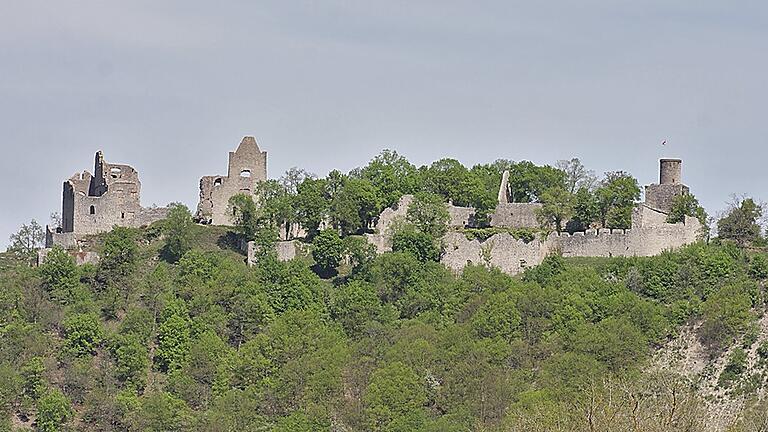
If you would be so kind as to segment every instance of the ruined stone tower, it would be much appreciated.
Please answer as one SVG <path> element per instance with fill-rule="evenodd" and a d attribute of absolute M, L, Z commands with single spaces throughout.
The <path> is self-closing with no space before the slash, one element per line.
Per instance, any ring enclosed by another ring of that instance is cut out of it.
<path fill-rule="evenodd" d="M 676 197 L 682 195 L 689 194 L 689 189 L 687 185 L 682 184 L 682 160 L 678 159 L 660 159 L 660 175 L 659 184 L 652 184 L 645 187 L 645 205 L 668 214 Z"/>
<path fill-rule="evenodd" d="M 203 176 L 200 181 L 200 199 L 197 210 L 196 218 L 203 223 L 218 225 L 232 225 L 231 212 L 229 208 L 229 199 L 236 194 L 241 193 L 252 195 L 256 192 L 258 183 L 267 180 L 267 152 L 261 151 L 254 137 L 245 136 L 235 152 L 229 152 L 229 160 L 227 176 Z"/>
<path fill-rule="evenodd" d="M 63 184 L 62 210 L 61 227 L 57 227 L 54 231 L 48 230 L 46 241 L 47 246 L 58 245 L 69 247 L 76 246 L 78 238 L 111 230 L 115 226 L 137 227 L 149 224 L 166 216 L 168 208 L 143 208 L 140 203 L 140 194 L 141 184 L 136 170 L 129 165 L 106 163 L 102 152 L 98 151 L 95 156 L 94 175 L 86 171 L 74 175 Z"/>

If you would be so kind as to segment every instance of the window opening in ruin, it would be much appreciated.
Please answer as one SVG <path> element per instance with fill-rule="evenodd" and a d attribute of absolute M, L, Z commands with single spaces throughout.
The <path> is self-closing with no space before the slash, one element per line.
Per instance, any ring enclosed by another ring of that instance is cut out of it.
<path fill-rule="evenodd" d="M 125 213 L 121 213 L 121 218 L 124 219 L 125 219 Z"/>
<path fill-rule="evenodd" d="M 216 186 L 220 186 L 222 183 L 222 179 L 220 178 L 216 178 L 213 185 Z"/>
<path fill-rule="evenodd" d="M 249 170 L 242 170 L 240 174 L 240 177 L 244 177 L 249 178 L 251 177 L 251 171 Z"/>
<path fill-rule="evenodd" d="M 119 168 L 114 167 L 110 169 L 112 179 L 113 178 L 117 178 L 119 173 L 121 172 L 121 169 Z"/>
<path fill-rule="evenodd" d="M 89 211 L 90 214 L 93 215 L 95 214 L 95 206 L 91 205 Z"/>

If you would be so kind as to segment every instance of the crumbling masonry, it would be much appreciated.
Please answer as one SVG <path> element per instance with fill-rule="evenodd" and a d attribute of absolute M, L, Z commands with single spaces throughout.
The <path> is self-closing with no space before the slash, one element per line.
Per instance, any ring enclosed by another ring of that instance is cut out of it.
<path fill-rule="evenodd" d="M 103 153 L 99 151 L 95 154 L 94 175 L 86 171 L 74 175 L 63 184 L 62 210 L 61 226 L 53 230 L 47 228 L 46 247 L 57 245 L 73 249 L 84 236 L 111 230 L 114 226 L 137 227 L 148 225 L 155 221 L 166 218 L 168 208 L 143 208 L 140 203 L 140 194 L 141 184 L 136 170 L 129 165 L 108 163 L 104 159 Z"/>
<path fill-rule="evenodd" d="M 236 194 L 243 193 L 252 196 L 257 192 L 258 183 L 267 180 L 267 153 L 260 150 L 254 137 L 246 136 L 242 140 L 236 151 L 229 153 L 228 175 L 205 176 L 200 179 L 200 198 L 196 214 L 196 218 L 200 223 L 218 225 L 232 225 L 232 214 L 229 208 L 229 199 Z"/>
<path fill-rule="evenodd" d="M 678 159 L 660 159 L 660 183 L 645 186 L 645 202 L 638 203 L 633 211 L 631 230 L 591 230 L 569 234 L 554 233 L 527 243 L 514 238 L 508 233 L 496 234 L 484 241 L 472 240 L 455 229 L 475 226 L 475 209 L 447 204 L 452 230 L 442 239 L 443 251 L 442 263 L 456 272 L 470 264 L 493 266 L 513 275 L 540 263 L 548 254 L 559 253 L 566 256 L 598 257 L 621 256 L 650 256 L 694 242 L 699 238 L 703 227 L 696 218 L 687 217 L 678 224 L 667 223 L 667 218 L 676 197 L 689 193 L 689 188 L 682 183 L 682 161 Z M 141 227 L 166 217 L 168 208 L 143 208 L 140 203 L 141 185 L 137 171 L 129 165 L 108 163 L 100 150 L 95 157 L 94 175 L 86 171 L 69 178 L 63 185 L 61 226 L 54 229 L 47 228 L 46 247 L 57 245 L 70 249 L 78 248 L 85 236 L 112 230 L 113 226 Z M 230 152 L 227 176 L 204 176 L 200 181 L 200 199 L 196 214 L 197 221 L 205 224 L 232 225 L 232 217 L 228 199 L 241 192 L 253 197 L 258 191 L 258 185 L 267 179 L 267 153 L 262 151 L 253 137 L 245 136 L 235 152 Z M 537 214 L 542 204 L 510 202 L 509 174 L 505 172 L 502 177 L 497 206 L 490 219 L 492 228 L 538 228 Z M 406 195 L 392 208 L 385 209 L 377 220 L 376 233 L 367 236 L 379 253 L 391 250 L 391 228 L 397 220 L 405 218 L 413 197 Z M 281 259 L 290 259 L 296 255 L 296 242 L 280 242 L 277 247 Z M 79 261 L 90 262 L 96 260 L 98 256 L 78 255 Z M 245 245 L 249 257 L 252 262 L 253 245 Z"/>
<path fill-rule="evenodd" d="M 675 224 L 666 223 L 668 215 L 675 197 L 689 193 L 689 188 L 681 183 L 681 161 L 677 159 L 661 159 L 660 164 L 660 183 L 646 186 L 646 201 L 637 204 L 633 211 L 631 229 L 623 230 L 610 229 L 590 230 L 584 232 L 552 234 L 528 243 L 517 239 L 508 233 L 495 234 L 484 241 L 469 239 L 463 232 L 449 232 L 442 240 L 444 252 L 441 262 L 454 271 L 461 271 L 468 263 L 498 268 L 509 274 L 521 273 L 527 267 L 538 265 L 547 255 L 558 253 L 564 256 L 586 257 L 637 256 L 650 256 L 694 242 L 701 236 L 703 227 L 696 218 L 686 217 L 683 222 Z M 499 193 L 499 203 L 491 219 L 491 226 L 507 228 L 538 228 L 536 213 L 541 204 L 531 203 L 509 203 L 508 174 L 504 173 Z M 369 241 L 374 244 L 380 253 L 391 250 L 391 228 L 397 219 L 404 218 L 412 200 L 412 196 L 404 196 L 396 206 L 382 212 L 377 225 L 377 233 L 368 236 Z M 472 209 L 456 207 L 449 204 L 450 226 L 454 228 L 463 228 L 472 217 Z"/>

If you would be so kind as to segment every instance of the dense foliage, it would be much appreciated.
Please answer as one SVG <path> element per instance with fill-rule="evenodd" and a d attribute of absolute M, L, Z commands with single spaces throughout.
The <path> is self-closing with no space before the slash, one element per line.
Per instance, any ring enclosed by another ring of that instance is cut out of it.
<path fill-rule="evenodd" d="M 593 227 L 627 228 L 640 191 L 636 180 L 624 172 L 607 173 L 600 181 L 576 159 L 559 163 L 558 168 L 503 160 L 468 168 L 449 158 L 418 168 L 394 152 L 385 151 L 364 167 L 345 174 L 334 170 L 324 179 L 296 169 L 261 185 L 256 200 L 241 194 L 230 199 L 234 228 L 194 225 L 188 208 L 174 204 L 167 219 L 144 229 L 117 228 L 91 240 L 102 256 L 98 265 L 77 265 L 69 252 L 54 247 L 40 267 L 28 266 L 40 236 L 33 223 L 16 234 L 13 249 L 0 258 L 0 431 L 19 424 L 40 430 L 219 431 L 468 431 L 689 431 L 701 429 L 707 417 L 695 384 L 671 372 L 648 368 L 653 351 L 675 337 L 682 324 L 697 323 L 696 335 L 713 359 L 735 344 L 717 381 L 724 390 L 747 392 L 768 377 L 768 343 L 757 343 L 756 320 L 764 309 L 768 256 L 749 246 L 762 245 L 761 206 L 744 199 L 717 223 L 721 237 L 649 258 L 565 258 L 553 255 L 516 278 L 482 266 L 468 265 L 460 275 L 449 272 L 439 261 L 448 217 L 444 202 L 476 207 L 480 226 L 495 206 L 502 171 L 509 170 L 513 202 L 541 202 L 540 229 L 507 230 L 515 237 L 531 242 L 540 230 L 578 230 Z M 406 218 L 393 226 L 393 252 L 378 255 L 361 234 L 370 230 L 379 212 L 407 193 L 415 196 Z M 307 230 L 302 255 L 288 262 L 278 261 L 273 246 L 279 235 L 290 238 L 295 222 Z M 677 199 L 669 222 L 678 222 L 687 215 L 707 219 L 694 196 Z M 735 425 L 740 432 L 761 421 L 761 405 L 754 406 Z M 256 266 L 247 267 L 239 245 L 241 240 L 256 241 Z M 749 350 L 763 357 L 760 374 L 745 377 Z M 500 228 L 463 229 L 470 238 L 487 238 Z"/>
<path fill-rule="evenodd" d="M 0 281 L 0 394 L 4 420 L 32 418 L 38 430 L 53 431 L 73 427 L 89 430 L 338 430 L 411 431 L 482 430 L 583 430 L 590 421 L 602 424 L 603 431 L 636 421 L 646 422 L 647 430 L 688 430 L 682 426 L 702 420 L 690 384 L 678 377 L 641 374 L 655 346 L 663 343 L 691 318 L 703 321 L 699 336 L 715 354 L 752 329 L 763 301 L 762 282 L 768 272 L 766 256 L 748 254 L 734 245 L 699 244 L 651 258 L 567 259 L 553 257 L 517 278 L 472 265 L 456 276 L 423 252 L 416 235 L 400 251 L 374 257 L 357 241 L 342 241 L 335 230 L 324 230 L 315 238 L 317 263 L 303 258 L 283 263 L 266 253 L 252 269 L 222 250 L 220 242 L 198 243 L 195 239 L 212 228 L 191 226 L 183 236 L 190 249 L 178 259 L 158 260 L 169 242 L 148 231 L 118 229 L 102 237 L 103 261 L 97 266 L 75 266 L 71 256 L 55 248 L 43 266 L 31 269 L 22 262 L 5 270 Z M 619 385 L 622 396 L 644 400 L 635 410 L 620 410 L 612 417 L 587 418 L 587 411 L 603 412 Z M 670 388 L 679 392 L 677 403 L 690 405 L 671 414 L 672 424 L 646 414 L 663 410 Z M 342 274 L 323 280 L 313 269 L 338 266 L 341 253 L 356 250 L 356 257 Z M 735 386 L 742 368 L 737 352 L 722 377 L 723 385 Z M 430 228 L 410 225 L 409 231 L 427 236 Z"/>
<path fill-rule="evenodd" d="M 334 170 L 323 179 L 294 168 L 288 171 L 281 179 L 264 182 L 260 187 L 258 205 L 263 210 L 259 215 L 286 229 L 284 237 L 290 237 L 290 224 L 301 224 L 311 239 L 327 226 L 336 229 L 342 237 L 372 231 L 377 216 L 385 208 L 395 205 L 403 195 L 410 194 L 420 198 L 415 202 L 427 204 L 409 216 L 417 226 L 435 213 L 422 213 L 433 209 L 436 202 L 475 208 L 475 217 L 472 224 L 478 227 L 486 227 L 496 206 L 503 171 L 509 171 L 509 199 L 517 203 L 539 203 L 543 205 L 539 219 L 544 230 L 582 231 L 591 228 L 630 228 L 632 208 L 641 195 L 636 179 L 624 172 L 609 172 L 600 180 L 577 159 L 559 162 L 556 167 L 524 161 L 517 162 L 501 159 L 491 163 L 467 167 L 455 159 L 442 159 L 418 168 L 396 152 L 385 150 L 364 167 L 355 169 L 347 174 Z M 236 209 L 247 204 L 233 202 L 241 231 L 251 233 L 242 221 L 245 213 Z M 698 216 L 699 207 L 681 208 L 681 215 Z M 419 227 L 421 231 L 439 237 L 438 233 Z M 432 226 L 440 226 L 439 219 Z"/>

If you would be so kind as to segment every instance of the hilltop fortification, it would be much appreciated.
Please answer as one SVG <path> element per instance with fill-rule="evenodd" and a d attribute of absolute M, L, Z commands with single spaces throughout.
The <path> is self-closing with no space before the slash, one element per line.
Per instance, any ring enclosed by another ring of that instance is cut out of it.
<path fill-rule="evenodd" d="M 454 229 L 442 239 L 443 251 L 442 263 L 456 272 L 471 264 L 496 267 L 507 273 L 516 274 L 528 267 L 538 265 L 548 254 L 580 257 L 643 256 L 651 256 L 695 242 L 702 232 L 703 227 L 696 218 L 686 216 L 683 222 L 673 224 L 666 222 L 675 197 L 689 193 L 689 188 L 682 183 L 682 161 L 678 159 L 661 159 L 660 164 L 660 183 L 646 186 L 646 200 L 636 205 L 632 212 L 631 229 L 603 229 L 569 233 L 553 233 L 529 242 L 514 238 L 511 233 L 502 232 L 483 240 L 468 238 L 466 234 L 456 230 L 472 225 L 468 222 L 474 219 L 474 209 L 447 204 L 448 211 L 451 216 L 449 226 Z M 541 205 L 537 203 L 511 203 L 507 172 L 502 175 L 498 204 L 491 218 L 491 227 L 515 229 L 520 228 L 539 228 L 537 212 Z M 369 241 L 376 246 L 379 253 L 391 250 L 391 228 L 398 219 L 404 219 L 412 200 L 412 196 L 404 196 L 395 207 L 384 210 L 379 218 L 375 233 L 368 236 Z"/>
<path fill-rule="evenodd" d="M 229 152 L 228 170 L 226 175 L 203 176 L 200 181 L 199 188 L 199 203 L 197 209 L 196 218 L 200 223 L 218 225 L 232 225 L 232 215 L 229 209 L 229 199 L 236 194 L 244 193 L 253 196 L 257 191 L 257 184 L 267 179 L 267 152 L 261 151 L 254 137 L 246 135 L 234 152 Z"/>
<path fill-rule="evenodd" d="M 676 197 L 690 193 L 688 187 L 682 181 L 682 161 L 678 159 L 660 159 L 659 184 L 645 186 L 645 201 L 637 204 L 633 210 L 630 230 L 603 229 L 580 232 L 540 235 L 535 240 L 527 242 L 514 238 L 514 229 L 539 229 L 539 203 L 513 203 L 508 172 L 502 173 L 496 209 L 490 214 L 490 226 L 501 231 L 483 240 L 467 234 L 466 229 L 478 227 L 475 208 L 447 204 L 450 232 L 442 239 L 443 251 L 441 263 L 458 272 L 468 264 L 492 266 L 513 274 L 540 263 L 548 255 L 557 253 L 566 256 L 588 257 L 649 256 L 696 241 L 702 230 L 701 222 L 689 216 L 679 223 L 671 224 L 666 221 Z M 95 156 L 94 175 L 86 171 L 74 175 L 63 184 L 61 227 L 47 228 L 46 247 L 58 245 L 71 249 L 78 248 L 84 236 L 110 231 L 114 226 L 141 227 L 166 217 L 168 208 L 143 208 L 140 203 L 141 184 L 138 171 L 129 165 L 106 162 L 100 150 Z M 228 174 L 203 176 L 199 183 L 199 201 L 195 217 L 200 224 L 232 225 L 232 216 L 229 199 L 240 192 L 253 197 L 258 191 L 258 185 L 267 179 L 267 153 L 260 149 L 254 137 L 245 136 L 235 151 L 229 152 Z M 405 218 L 414 196 L 404 195 L 393 208 L 386 208 L 376 220 L 375 233 L 366 236 L 380 254 L 391 249 L 391 230 L 398 220 Z M 281 259 L 289 259 L 295 255 L 295 242 L 284 242 L 277 245 Z"/>
<path fill-rule="evenodd" d="M 166 217 L 168 208 L 145 208 L 141 206 L 140 199 L 141 184 L 137 170 L 126 164 L 107 163 L 102 152 L 98 151 L 95 156 L 94 175 L 87 171 L 75 174 L 63 183 L 61 226 L 52 228 L 47 227 L 46 246 L 60 245 L 71 248 L 76 247 L 78 240 L 85 236 L 111 230 L 114 226 L 137 227 L 143 226 Z"/>

